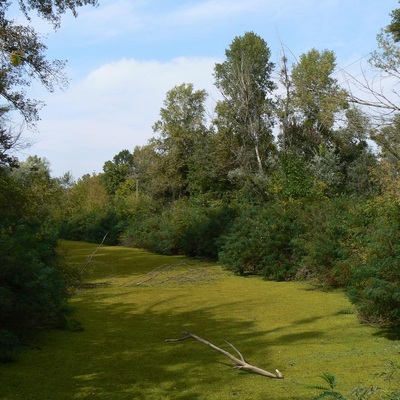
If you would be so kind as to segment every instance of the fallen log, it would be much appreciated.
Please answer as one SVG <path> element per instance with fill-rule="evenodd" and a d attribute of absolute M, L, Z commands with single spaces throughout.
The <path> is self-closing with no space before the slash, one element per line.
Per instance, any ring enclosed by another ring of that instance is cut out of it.
<path fill-rule="evenodd" d="M 240 359 L 234 356 L 227 351 L 223 349 L 218 347 L 204 339 L 200 337 L 189 332 L 185 332 L 183 337 L 174 339 L 166 339 L 166 342 L 173 342 L 182 341 L 187 339 L 192 338 L 210 347 L 215 350 L 224 355 L 234 362 L 235 364 L 233 368 L 240 369 L 244 369 L 257 374 L 271 378 L 278 379 L 283 379 L 284 377 L 280 371 L 276 369 L 276 374 L 272 373 L 250 364 L 245 360 L 243 356 L 230 342 L 225 342 L 232 347 L 239 355 Z"/>

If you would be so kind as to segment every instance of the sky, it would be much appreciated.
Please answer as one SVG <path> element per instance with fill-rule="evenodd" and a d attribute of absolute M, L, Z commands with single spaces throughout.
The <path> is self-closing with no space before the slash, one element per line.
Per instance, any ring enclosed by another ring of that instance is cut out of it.
<path fill-rule="evenodd" d="M 207 110 L 211 116 L 219 94 L 214 85 L 213 71 L 215 64 L 225 61 L 225 53 L 234 38 L 250 31 L 262 37 L 271 49 L 271 61 L 278 64 L 284 50 L 291 62 L 296 62 L 300 56 L 313 48 L 334 51 L 337 58 L 336 77 L 340 83 L 346 83 L 345 71 L 357 75 L 371 52 L 377 48 L 376 36 L 390 21 L 389 13 L 400 5 L 396 0 L 118 0 L 99 0 L 99 7 L 88 6 L 79 9 L 77 19 L 67 13 L 62 20 L 61 27 L 55 32 L 48 23 L 36 19 L 32 22 L 37 30 L 46 35 L 45 43 L 48 48 L 48 59 L 68 59 L 66 70 L 69 81 L 68 89 L 48 93 L 37 83 L 33 83 L 29 96 L 46 102 L 46 106 L 41 110 L 36 132 L 24 132 L 25 141 L 33 143 L 30 147 L 20 151 L 17 155 L 21 160 L 32 154 L 49 160 L 53 176 L 58 177 L 69 171 L 76 180 L 85 174 L 101 173 L 104 163 L 123 150 L 145 145 L 155 134 L 151 128 L 157 120 L 167 92 L 175 86 L 184 83 L 192 83 L 195 90 L 205 89 L 208 93 Z M 17 13 L 16 20 L 24 17 Z"/>

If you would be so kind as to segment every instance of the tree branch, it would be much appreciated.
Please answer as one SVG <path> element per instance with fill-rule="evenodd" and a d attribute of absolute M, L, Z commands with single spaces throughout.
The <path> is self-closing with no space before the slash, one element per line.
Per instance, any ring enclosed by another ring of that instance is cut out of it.
<path fill-rule="evenodd" d="M 235 363 L 234 368 L 240 369 L 244 369 L 257 374 L 271 378 L 280 379 L 284 378 L 283 374 L 278 370 L 276 368 L 276 374 L 267 371 L 252 365 L 246 362 L 242 354 L 231 344 L 227 342 L 239 355 L 241 359 L 239 359 L 223 349 L 218 347 L 204 339 L 189 332 L 185 332 L 183 337 L 175 339 L 166 339 L 166 342 L 173 342 L 182 341 L 187 339 L 192 338 L 208 346 L 227 357 Z"/>

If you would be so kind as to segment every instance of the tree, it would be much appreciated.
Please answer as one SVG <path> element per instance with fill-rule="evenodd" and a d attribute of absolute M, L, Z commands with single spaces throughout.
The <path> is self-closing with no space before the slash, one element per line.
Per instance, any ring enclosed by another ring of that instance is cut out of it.
<path fill-rule="evenodd" d="M 280 132 L 278 136 L 278 141 L 280 142 L 280 146 L 283 152 L 287 152 L 287 140 L 290 136 L 290 131 L 296 125 L 294 121 L 295 115 L 294 116 L 293 93 L 293 85 L 290 74 L 289 62 L 282 45 L 282 50 L 283 54 L 281 60 L 281 66 L 279 72 L 279 82 L 282 87 L 285 96 L 277 95 L 277 116 L 280 123 Z"/>
<path fill-rule="evenodd" d="M 243 36 L 235 38 L 229 48 L 225 51 L 226 59 L 223 63 L 215 65 L 214 73 L 216 86 L 221 92 L 224 99 L 217 104 L 217 118 L 216 123 L 221 140 L 227 147 L 233 158 L 233 167 L 236 163 L 236 168 L 243 168 L 248 172 L 264 174 L 266 166 L 268 154 L 273 146 L 271 129 L 273 125 L 271 92 L 276 88 L 271 76 L 274 65 L 270 60 L 270 50 L 266 42 L 260 37 L 252 32 L 247 32 Z"/>
<path fill-rule="evenodd" d="M 380 148 L 380 154 L 382 158 L 388 161 L 392 164 L 397 165 L 400 161 L 400 138 L 399 134 L 400 130 L 400 114 L 398 113 L 393 116 L 390 124 L 383 126 L 372 135 L 372 138 L 377 144 Z"/>
<path fill-rule="evenodd" d="M 154 132 L 161 135 L 157 138 L 153 138 L 150 143 L 153 147 L 156 154 L 155 162 L 152 168 L 153 173 L 151 178 L 159 187 L 158 192 L 175 199 L 188 194 L 188 180 L 190 165 L 190 161 L 194 155 L 196 147 L 204 138 L 208 132 L 206 127 L 205 108 L 204 104 L 207 96 L 206 90 L 199 90 L 195 91 L 193 85 L 185 83 L 175 87 L 168 92 L 164 101 L 164 106 L 160 111 L 160 119 L 154 124 L 153 128 Z"/>
<path fill-rule="evenodd" d="M 393 39 L 396 43 L 400 41 L 400 9 L 395 9 L 390 14 L 392 18 L 391 22 L 387 27 L 387 31 L 392 35 Z"/>
<path fill-rule="evenodd" d="M 61 16 L 69 9 L 76 17 L 78 8 L 84 5 L 97 5 L 97 0 L 19 0 L 18 5 L 28 21 L 28 25 L 20 25 L 8 17 L 11 1 L 0 1 L 0 95 L 3 99 L 5 104 L 2 108 L 8 111 L 16 111 L 20 114 L 27 125 L 32 128 L 39 119 L 39 111 L 44 104 L 40 101 L 27 97 L 27 89 L 31 84 L 35 79 L 48 90 L 52 91 L 57 87 L 66 87 L 67 81 L 64 71 L 65 61 L 59 60 L 49 61 L 46 57 L 47 48 L 38 32 L 29 25 L 31 13 L 35 12 L 43 19 L 51 23 L 55 29 L 60 26 Z M 19 136 L 5 130 L 0 135 L 0 154 L 5 154 L 18 143 Z M 14 161 L 10 158 L 6 163 Z"/>
<path fill-rule="evenodd" d="M 104 175 L 103 173 L 101 177 L 108 194 L 113 195 L 117 190 L 119 186 L 135 173 L 135 169 L 133 155 L 132 153 L 125 149 L 115 155 L 112 161 L 106 161 L 103 167 Z"/>
<path fill-rule="evenodd" d="M 64 325 L 67 308 L 67 270 L 57 250 L 58 232 L 51 213 L 51 201 L 55 201 L 54 196 L 54 185 L 49 179 L 46 163 L 36 157 L 27 162 L 33 167 L 33 160 L 38 169 L 30 168 L 27 163 L 11 172 L 9 168 L 0 167 L 0 257 L 1 261 L 0 276 L 0 361 L 10 359 L 19 343 L 27 339 L 32 328 Z"/>
<path fill-rule="evenodd" d="M 348 108 L 347 96 L 347 92 L 340 87 L 337 80 L 332 75 L 336 66 L 334 52 L 326 50 L 321 52 L 315 49 L 311 49 L 308 53 L 301 55 L 299 61 L 292 67 L 291 77 L 293 85 L 293 101 L 296 111 L 296 121 L 297 129 L 292 130 L 293 135 L 287 138 L 287 144 L 294 151 L 311 157 L 316 149 L 321 145 L 332 146 L 332 128 L 336 120 L 337 114 Z"/>
<path fill-rule="evenodd" d="M 79 240 L 97 243 L 101 243 L 103 238 L 107 234 L 104 243 L 112 245 L 118 243 L 119 239 L 119 227 L 115 207 L 103 184 L 102 175 L 92 175 L 86 174 L 79 179 L 74 185 L 65 191 L 62 203 L 62 220 L 60 234 L 62 238 L 72 240 Z"/>
<path fill-rule="evenodd" d="M 363 70 L 360 78 L 349 75 L 349 80 L 354 88 L 351 94 L 351 101 L 357 104 L 369 107 L 372 112 L 378 119 L 379 124 L 383 118 L 391 117 L 393 112 L 400 112 L 400 107 L 398 103 L 399 93 L 396 87 L 400 79 L 400 49 L 398 45 L 400 38 L 400 9 L 394 9 L 391 14 L 392 20 L 390 24 L 381 30 L 377 37 L 378 49 L 372 53 L 371 57 L 368 61 L 369 67 Z M 373 73 L 366 73 L 372 67 Z"/>
<path fill-rule="evenodd" d="M 357 107 L 351 106 L 345 113 L 345 123 L 340 127 L 334 130 L 333 137 L 334 151 L 340 161 L 343 180 L 341 184 L 341 191 L 350 194 L 354 194 L 363 196 L 371 194 L 375 189 L 372 174 L 377 164 L 377 158 L 369 144 L 373 131 L 371 119 L 367 114 Z"/>
<path fill-rule="evenodd" d="M 0 126 L 0 168 L 6 166 L 14 167 L 17 166 L 18 161 L 16 157 L 9 154 L 10 150 L 12 150 L 20 136 L 15 137 L 4 127 Z"/>

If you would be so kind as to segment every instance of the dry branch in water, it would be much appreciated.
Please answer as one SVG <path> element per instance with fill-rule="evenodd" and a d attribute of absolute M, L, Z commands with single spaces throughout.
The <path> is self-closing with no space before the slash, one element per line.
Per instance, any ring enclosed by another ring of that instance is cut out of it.
<path fill-rule="evenodd" d="M 87 269 L 93 258 L 99 249 L 104 243 L 105 240 L 108 235 L 109 232 L 107 232 L 104 236 L 101 243 L 100 244 L 88 257 L 84 266 L 78 274 L 78 275 L 74 283 L 75 284 L 79 281 L 80 281 L 84 273 Z M 79 284 L 77 288 L 79 289 L 82 285 L 82 283 Z"/>
<path fill-rule="evenodd" d="M 183 337 L 175 339 L 166 339 L 167 342 L 173 342 L 182 341 L 187 339 L 192 338 L 208 346 L 224 355 L 233 361 L 236 365 L 232 368 L 244 369 L 257 374 L 271 378 L 279 379 L 283 379 L 284 377 L 280 371 L 276 369 L 276 374 L 267 371 L 252 365 L 246 362 L 243 356 L 231 343 L 227 342 L 238 354 L 240 358 L 239 359 L 228 352 L 220 348 L 200 337 L 188 332 L 185 332 Z"/>
<path fill-rule="evenodd" d="M 164 265 L 157 267 L 145 274 L 139 276 L 135 276 L 122 284 L 120 286 L 157 286 L 169 283 L 174 284 L 179 286 L 192 283 L 195 284 L 202 282 L 210 282 L 214 280 L 216 274 L 206 269 L 207 268 L 192 267 L 184 262 L 170 265 Z"/>

